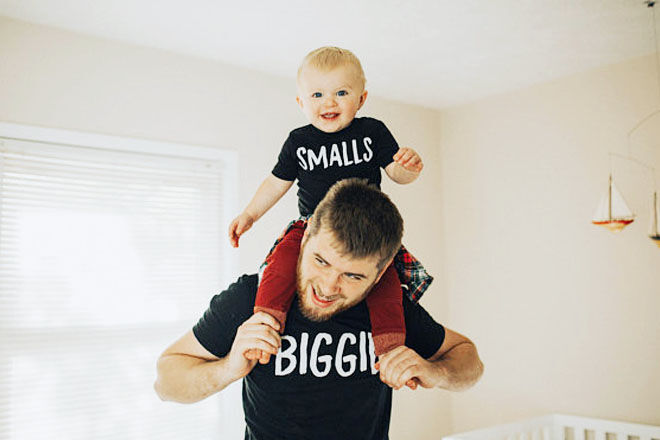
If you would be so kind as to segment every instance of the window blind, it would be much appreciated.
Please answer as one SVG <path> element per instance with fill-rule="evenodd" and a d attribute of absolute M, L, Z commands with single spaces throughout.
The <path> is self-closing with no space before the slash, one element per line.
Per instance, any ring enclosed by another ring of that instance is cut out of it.
<path fill-rule="evenodd" d="M 233 208 L 226 199 L 228 168 L 236 165 L 222 160 L 208 160 L 152 154 L 0 138 L 0 439 L 64 438 L 69 439 L 196 439 L 239 438 L 242 434 L 242 415 L 237 386 L 192 406 L 161 402 L 153 391 L 156 359 L 169 344 L 186 332 L 206 308 L 210 297 L 228 285 L 231 270 L 225 234 L 227 211 Z"/>

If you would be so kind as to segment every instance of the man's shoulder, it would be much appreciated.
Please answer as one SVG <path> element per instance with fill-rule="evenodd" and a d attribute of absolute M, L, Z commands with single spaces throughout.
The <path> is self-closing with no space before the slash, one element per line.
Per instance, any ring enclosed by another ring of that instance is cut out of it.
<path fill-rule="evenodd" d="M 208 308 L 193 328 L 193 333 L 202 346 L 210 352 L 219 357 L 223 357 L 229 352 L 237 328 L 252 314 L 259 278 L 255 275 L 244 275 L 240 277 L 226 289 L 212 298 Z"/>
<path fill-rule="evenodd" d="M 259 277 L 257 273 L 253 274 L 244 274 L 238 277 L 238 279 L 229 286 L 223 293 L 227 292 L 232 295 L 238 295 L 242 298 L 248 297 L 254 299 L 256 296 L 257 289 L 259 281 Z"/>
<path fill-rule="evenodd" d="M 404 295 L 403 300 L 403 307 L 406 326 L 406 341 L 405 345 L 416 350 L 423 358 L 428 358 L 435 354 L 442 344 L 445 337 L 445 330 L 443 325 L 435 321 L 425 308 L 421 304 L 411 301 L 408 297 Z"/>
<path fill-rule="evenodd" d="M 248 314 L 254 305 L 259 281 L 257 274 L 244 274 L 231 284 L 223 291 L 212 298 L 211 303 L 211 309 L 230 309 L 236 312 L 247 311 Z"/>

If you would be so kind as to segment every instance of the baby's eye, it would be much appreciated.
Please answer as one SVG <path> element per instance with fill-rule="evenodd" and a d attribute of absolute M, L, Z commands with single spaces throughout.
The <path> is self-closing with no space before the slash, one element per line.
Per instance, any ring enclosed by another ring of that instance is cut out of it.
<path fill-rule="evenodd" d="M 313 96 L 311 97 L 318 98 L 322 97 L 322 93 L 320 92 L 315 92 L 311 95 Z"/>
<path fill-rule="evenodd" d="M 315 260 L 319 265 L 324 266 L 327 264 L 323 259 L 316 257 Z"/>
<path fill-rule="evenodd" d="M 344 90 L 342 90 L 337 92 L 337 96 L 344 96 L 348 95 L 348 92 Z"/>

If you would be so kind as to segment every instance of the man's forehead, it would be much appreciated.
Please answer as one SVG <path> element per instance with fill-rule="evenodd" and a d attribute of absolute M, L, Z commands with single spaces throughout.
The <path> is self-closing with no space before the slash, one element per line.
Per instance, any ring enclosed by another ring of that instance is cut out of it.
<path fill-rule="evenodd" d="M 355 257 L 347 253 L 345 248 L 336 238 L 335 233 L 327 228 L 322 227 L 310 240 L 312 247 L 311 251 L 320 256 L 329 263 L 345 272 L 358 272 L 360 271 L 375 272 L 379 271 L 377 265 L 379 260 L 377 256 Z"/>

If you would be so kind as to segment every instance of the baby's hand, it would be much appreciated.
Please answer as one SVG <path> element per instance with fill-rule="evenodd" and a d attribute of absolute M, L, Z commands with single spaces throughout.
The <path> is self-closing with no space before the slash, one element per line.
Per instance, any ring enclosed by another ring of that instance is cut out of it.
<path fill-rule="evenodd" d="M 260 349 L 249 349 L 244 353 L 244 357 L 249 360 L 256 360 L 262 364 L 266 364 L 270 362 L 271 354 L 264 351 Z"/>
<path fill-rule="evenodd" d="M 231 245 L 236 248 L 239 246 L 239 239 L 241 235 L 249 229 L 250 229 L 254 222 L 253 217 L 245 213 L 242 213 L 234 219 L 231 223 L 229 227 L 229 240 Z"/>
<path fill-rule="evenodd" d="M 423 163 L 421 158 L 417 152 L 411 148 L 404 147 L 399 149 L 393 157 L 394 161 L 401 165 L 404 169 L 418 173 L 422 171 L 423 167 Z"/>

